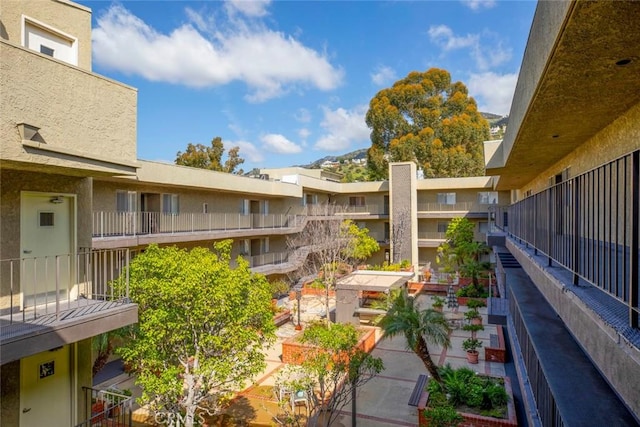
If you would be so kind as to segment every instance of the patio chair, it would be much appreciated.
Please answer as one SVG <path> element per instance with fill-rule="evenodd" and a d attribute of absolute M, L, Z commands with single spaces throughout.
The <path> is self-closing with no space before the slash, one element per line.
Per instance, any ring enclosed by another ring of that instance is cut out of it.
<path fill-rule="evenodd" d="M 298 390 L 291 394 L 291 401 L 292 411 L 295 411 L 296 406 L 304 405 L 307 414 L 309 414 L 309 396 L 307 390 Z"/>

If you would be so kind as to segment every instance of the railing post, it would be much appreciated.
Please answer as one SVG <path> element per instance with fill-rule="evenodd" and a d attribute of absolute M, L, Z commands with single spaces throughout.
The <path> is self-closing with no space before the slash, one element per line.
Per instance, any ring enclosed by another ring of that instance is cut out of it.
<path fill-rule="evenodd" d="M 551 255 L 552 251 L 551 245 L 552 239 L 552 226 L 551 228 L 552 221 L 555 221 L 555 218 L 552 218 L 552 210 L 553 212 L 551 200 L 552 198 L 551 193 L 553 187 L 547 189 L 547 201 L 548 217 L 548 221 L 549 225 L 547 231 L 547 265 L 550 266 L 552 265 L 552 259 Z"/>
<path fill-rule="evenodd" d="M 56 255 L 55 259 L 56 263 L 55 270 L 56 268 L 56 295 L 55 299 L 56 309 L 56 313 L 55 313 L 57 322 L 59 319 L 60 307 L 59 294 L 60 276 L 59 278 L 60 270 L 60 262 L 59 255 Z"/>
<path fill-rule="evenodd" d="M 640 151 L 632 152 L 631 161 L 631 225 L 630 270 L 629 293 L 629 321 L 632 328 L 639 328 L 639 316 L 638 312 L 639 306 L 639 295 L 640 291 L 639 272 L 640 265 L 639 261 L 640 227 L 639 220 L 640 222 L 640 185 L 638 181 L 640 178 Z"/>
<path fill-rule="evenodd" d="M 573 232 L 574 236 L 573 241 L 573 285 L 578 285 L 579 279 L 579 249 L 580 245 L 579 232 L 579 209 L 578 207 L 580 198 L 579 195 L 579 177 L 574 177 L 572 181 L 572 186 L 568 188 L 573 187 L 573 198 L 574 208 L 572 214 L 574 223 L 573 224 Z"/>
<path fill-rule="evenodd" d="M 126 274 L 126 283 L 125 287 L 126 291 L 126 295 L 125 296 L 128 301 L 129 295 L 129 275 L 130 255 L 130 249 L 126 248 L 126 269 L 125 267 Z"/>
<path fill-rule="evenodd" d="M 194 230 L 194 213 L 191 213 L 191 231 L 193 234 Z"/>

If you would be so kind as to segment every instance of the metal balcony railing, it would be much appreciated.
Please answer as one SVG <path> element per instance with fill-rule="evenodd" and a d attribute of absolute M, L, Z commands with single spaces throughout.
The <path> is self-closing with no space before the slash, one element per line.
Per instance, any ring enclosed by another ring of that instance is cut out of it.
<path fill-rule="evenodd" d="M 132 426 L 133 398 L 115 391 L 105 390 L 100 390 L 87 387 L 83 387 L 84 395 L 85 420 L 74 427 L 118 426 L 127 427 Z"/>
<path fill-rule="evenodd" d="M 131 255 L 129 249 L 101 250 L 92 250 L 86 249 L 78 253 L 47 256 L 0 260 L 0 275 L 2 282 L 0 289 L 0 308 L 2 313 L 1 320 L 9 325 L 14 323 L 53 322 L 82 315 L 83 311 L 76 309 L 91 306 L 91 312 L 113 307 L 117 305 L 129 303 L 128 267 Z M 112 281 L 120 277 L 123 272 L 125 273 L 117 287 L 112 285 Z M 2 336 L 11 331 L 3 330 Z"/>
<path fill-rule="evenodd" d="M 303 224 L 304 218 L 298 215 L 265 214 L 211 213 L 178 213 L 140 212 L 115 212 L 95 211 L 93 215 L 93 237 L 99 238 L 121 236 L 132 236 L 143 235 L 227 231 L 259 229 L 271 229 L 294 228 Z"/>
<path fill-rule="evenodd" d="M 309 205 L 305 206 L 303 211 L 305 215 L 314 216 L 348 215 L 350 214 L 359 215 L 388 215 L 389 211 L 388 206 L 375 204 L 369 204 L 353 206 L 352 205 L 324 204 L 319 204 L 317 205 Z"/>
<path fill-rule="evenodd" d="M 615 160 L 528 197 L 506 208 L 496 208 L 494 221 L 497 227 L 546 256 L 550 265 L 553 261 L 572 272 L 574 285 L 581 278 L 627 305 L 629 314 L 629 325 L 635 328 L 639 327 L 640 269 L 640 149 Z"/>
<path fill-rule="evenodd" d="M 418 239 L 440 240 L 446 240 L 446 233 L 444 232 L 418 232 Z"/>
<path fill-rule="evenodd" d="M 417 208 L 418 212 L 429 212 L 452 211 L 467 211 L 471 210 L 475 203 L 469 202 L 460 202 L 458 203 L 449 204 L 441 203 L 418 203 Z"/>

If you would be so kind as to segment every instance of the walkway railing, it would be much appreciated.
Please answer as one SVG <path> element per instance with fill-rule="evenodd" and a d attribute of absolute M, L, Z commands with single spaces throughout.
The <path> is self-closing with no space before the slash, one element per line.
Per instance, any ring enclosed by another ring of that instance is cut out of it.
<path fill-rule="evenodd" d="M 55 321 L 60 319 L 61 313 L 83 306 L 94 304 L 98 301 L 114 303 L 129 303 L 128 268 L 131 255 L 129 249 L 101 250 L 92 250 L 86 249 L 76 253 L 0 260 L 0 275 L 2 282 L 0 289 L 0 312 L 5 313 L 2 318 L 10 323 L 36 321 L 39 317 L 55 315 Z M 119 277 L 122 272 L 127 272 L 118 286 L 112 286 L 111 282 Z"/>
<path fill-rule="evenodd" d="M 526 198 L 506 208 L 498 208 L 495 213 L 495 224 L 509 235 L 530 246 L 547 257 L 549 265 L 554 262 L 566 268 L 573 273 L 573 283 L 577 284 L 580 278 L 592 284 L 627 305 L 629 313 L 629 325 L 635 328 L 639 326 L 640 266 L 640 150 L 631 153 L 566 181 L 556 184 L 541 192 Z"/>
<path fill-rule="evenodd" d="M 130 236 L 154 234 L 164 234 L 225 231 L 261 229 L 295 228 L 303 223 L 304 218 L 298 215 L 268 214 L 249 214 L 245 215 L 236 213 L 179 213 L 175 214 L 155 212 L 115 212 L 95 211 L 93 215 L 93 237 L 101 238 L 119 236 Z"/>
<path fill-rule="evenodd" d="M 468 211 L 472 209 L 474 203 L 470 202 L 461 202 L 457 203 L 450 204 L 440 203 L 418 203 L 417 208 L 418 212 L 429 212 L 433 211 L 437 212 L 442 211 Z"/>
<path fill-rule="evenodd" d="M 446 233 L 444 232 L 418 232 L 418 239 L 442 240 L 446 240 Z"/>
<path fill-rule="evenodd" d="M 112 391 L 95 389 L 83 386 L 84 394 L 85 421 L 84 421 L 74 427 L 114 426 L 128 427 L 132 426 L 132 413 L 133 401 L 132 397 Z"/>

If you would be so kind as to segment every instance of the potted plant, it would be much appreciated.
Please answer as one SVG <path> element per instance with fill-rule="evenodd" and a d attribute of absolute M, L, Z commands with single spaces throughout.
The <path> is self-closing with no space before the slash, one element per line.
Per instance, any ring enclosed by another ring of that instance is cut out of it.
<path fill-rule="evenodd" d="M 466 331 L 470 331 L 471 333 L 471 338 L 476 338 L 476 335 L 477 331 L 484 330 L 484 329 L 483 325 L 469 324 L 465 325 L 464 325 L 462 329 Z"/>
<path fill-rule="evenodd" d="M 465 313 L 465 319 L 466 319 L 473 325 L 482 325 L 482 319 L 480 314 L 478 310 L 474 308 L 469 310 Z"/>
<path fill-rule="evenodd" d="M 446 301 L 445 298 L 439 296 L 435 296 L 431 298 L 433 299 L 432 307 L 435 311 L 442 312 L 445 301 Z"/>
<path fill-rule="evenodd" d="M 467 352 L 467 359 L 469 363 L 473 364 L 477 364 L 479 359 L 479 355 L 478 348 L 482 346 L 482 342 L 475 338 L 469 338 L 464 340 L 462 344 L 463 349 Z"/>

